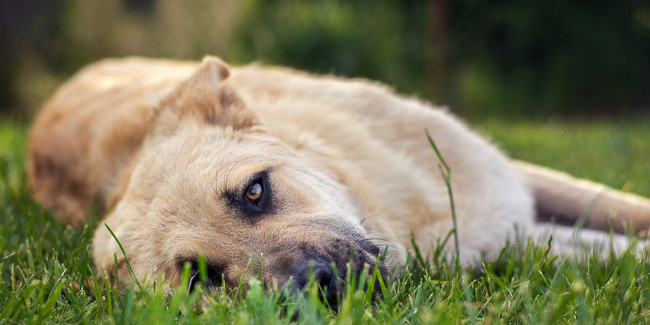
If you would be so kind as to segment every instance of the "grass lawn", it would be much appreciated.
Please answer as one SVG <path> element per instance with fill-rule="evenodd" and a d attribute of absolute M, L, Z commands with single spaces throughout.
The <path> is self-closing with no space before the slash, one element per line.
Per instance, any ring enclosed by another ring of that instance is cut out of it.
<path fill-rule="evenodd" d="M 311 288 L 301 302 L 280 299 L 278 293 L 264 294 L 258 283 L 253 283 L 245 296 L 219 294 L 205 295 L 200 289 L 191 294 L 181 288 L 171 296 L 156 283 L 148 283 L 149 290 L 111 288 L 105 285 L 105 279 L 97 274 L 91 259 L 90 239 L 99 222 L 95 220 L 83 227 L 71 228 L 62 225 L 50 212 L 40 209 L 30 198 L 24 170 L 26 127 L 0 120 L 0 323 L 164 323 L 252 323 L 269 324 L 298 322 L 303 323 L 431 323 L 435 324 L 514 323 L 650 324 L 650 264 L 647 256 L 637 256 L 627 252 L 618 257 L 603 258 L 588 254 L 572 259 L 561 260 L 547 253 L 547 246 L 515 243 L 505 248 L 499 260 L 485 264 L 482 269 L 457 273 L 451 272 L 446 263 L 435 258 L 412 258 L 405 268 L 398 270 L 387 284 L 382 298 L 371 304 L 370 294 L 348 283 L 337 315 L 318 302 L 316 288 Z M 616 187 L 650 196 L 650 121 L 620 123 L 554 124 L 484 121 L 475 125 L 480 131 L 488 135 L 512 156 L 557 168 Z"/>

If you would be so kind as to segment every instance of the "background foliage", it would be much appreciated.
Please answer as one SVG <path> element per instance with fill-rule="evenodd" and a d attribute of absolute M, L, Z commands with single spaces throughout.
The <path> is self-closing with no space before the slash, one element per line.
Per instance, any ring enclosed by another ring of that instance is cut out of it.
<path fill-rule="evenodd" d="M 84 65 L 105 57 L 130 55 L 198 59 L 209 53 L 221 56 L 230 62 L 241 64 L 255 60 L 270 64 L 280 64 L 316 72 L 375 79 L 394 86 L 398 91 L 426 98 L 438 104 L 445 104 L 466 117 L 477 118 L 487 116 L 547 118 L 556 115 L 576 117 L 648 115 L 650 111 L 650 4 L 643 0 L 503 0 L 487 1 L 465 0 L 371 0 L 349 1 L 325 0 L 257 0 L 235 1 L 112 0 L 97 2 L 78 0 L 28 0 L 0 3 L 0 106 L 3 112 L 33 112 L 60 82 Z"/>

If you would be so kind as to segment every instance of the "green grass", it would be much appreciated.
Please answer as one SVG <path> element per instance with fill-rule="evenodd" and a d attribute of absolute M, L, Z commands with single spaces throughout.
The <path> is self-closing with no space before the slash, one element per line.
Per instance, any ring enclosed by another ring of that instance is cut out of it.
<path fill-rule="evenodd" d="M 370 323 L 377 324 L 400 323 L 465 324 L 521 323 L 634 324 L 650 323 L 650 264 L 647 257 L 625 252 L 621 256 L 604 258 L 587 254 L 571 259 L 560 260 L 548 254 L 547 246 L 515 243 L 505 248 L 497 261 L 487 263 L 480 269 L 457 273 L 450 271 L 449 264 L 436 258 L 413 258 L 390 279 L 383 297 L 372 304 L 369 293 L 349 283 L 338 314 L 333 313 L 319 302 L 315 286 L 310 288 L 303 299 L 283 300 L 278 293 L 265 294 L 257 282 L 252 283 L 246 296 L 238 296 L 215 293 L 206 296 L 200 289 L 192 294 L 181 288 L 171 295 L 156 283 L 147 283 L 148 289 L 143 291 L 106 286 L 104 277 L 97 275 L 91 257 L 90 241 L 94 230 L 100 223 L 95 220 L 83 227 L 72 228 L 62 225 L 53 214 L 38 207 L 30 198 L 24 169 L 26 138 L 26 127 L 8 122 L 0 123 L 0 323 L 12 324 L 17 323 L 233 323 L 286 324 L 296 321 L 300 323 Z M 619 187 L 629 187 L 648 195 L 649 174 L 646 130 L 650 123 L 638 122 L 627 125 L 601 123 L 578 125 L 486 122 L 478 126 L 514 156 L 557 167 Z"/>

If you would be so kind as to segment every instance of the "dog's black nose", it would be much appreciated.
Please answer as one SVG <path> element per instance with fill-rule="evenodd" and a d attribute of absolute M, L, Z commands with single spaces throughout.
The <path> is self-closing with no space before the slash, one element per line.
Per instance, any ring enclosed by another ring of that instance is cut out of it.
<path fill-rule="evenodd" d="M 296 288 L 303 289 L 307 284 L 312 275 L 315 283 L 319 285 L 322 290 L 321 298 L 327 301 L 332 307 L 336 306 L 338 293 L 337 288 L 338 280 L 333 269 L 326 261 L 318 260 L 310 260 L 310 261 L 303 263 L 296 270 L 293 277 Z"/>

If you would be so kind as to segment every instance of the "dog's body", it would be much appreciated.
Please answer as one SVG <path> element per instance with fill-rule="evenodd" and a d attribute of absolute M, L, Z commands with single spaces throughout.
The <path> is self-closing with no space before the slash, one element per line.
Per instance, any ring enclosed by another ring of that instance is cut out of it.
<path fill-rule="evenodd" d="M 411 234 L 425 254 L 436 241 L 444 239 L 453 228 L 448 191 L 438 167 L 439 161 L 424 133 L 427 129 L 450 169 L 462 262 L 471 262 L 484 253 L 493 258 L 516 229 L 534 229 L 535 203 L 532 192 L 538 199 L 537 210 L 550 217 L 568 206 L 570 219 L 585 211 L 598 188 L 590 182 L 572 198 L 565 192 L 575 190 L 577 182 L 558 173 L 522 163 L 512 163 L 494 147 L 446 112 L 418 101 L 397 96 L 386 87 L 366 81 L 313 76 L 286 69 L 252 66 L 229 69 L 218 59 L 206 58 L 203 64 L 139 59 L 107 60 L 85 69 L 60 89 L 46 105 L 32 128 L 29 166 L 30 182 L 36 199 L 63 214 L 70 223 L 82 222 L 95 196 L 101 206 L 112 211 L 105 221 L 122 243 L 138 277 L 157 272 L 174 280 L 178 261 L 192 261 L 202 253 L 217 275 L 233 282 L 250 260 L 262 256 L 266 279 L 281 283 L 304 268 L 299 260 L 312 260 L 344 266 L 351 247 L 361 251 L 357 264 L 377 262 L 376 246 L 387 247 L 397 256 L 410 246 Z M 600 224 L 613 208 L 620 207 L 619 225 L 631 219 L 644 228 L 650 217 L 650 205 L 646 199 L 615 193 L 621 198 L 598 207 L 591 220 Z M 95 261 L 101 268 L 110 269 L 119 246 L 104 227 L 99 227 L 94 240 Z"/>

